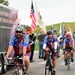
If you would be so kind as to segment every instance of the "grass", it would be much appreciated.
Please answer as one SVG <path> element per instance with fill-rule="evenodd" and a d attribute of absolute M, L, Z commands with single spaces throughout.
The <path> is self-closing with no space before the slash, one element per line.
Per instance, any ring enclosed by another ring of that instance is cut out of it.
<path fill-rule="evenodd" d="M 62 22 L 63 28 L 65 26 L 66 30 L 68 29 L 68 25 L 70 27 L 72 31 L 75 31 L 75 22 Z M 53 24 L 53 26 L 55 26 L 57 30 L 57 35 L 59 33 L 60 25 L 60 23 L 56 23 L 58 24 Z M 39 27 L 35 30 L 36 36 L 36 38 L 41 29 Z M 39 49 L 38 42 L 36 42 L 35 47 L 35 51 L 37 51 Z M 46 29 L 47 31 L 51 29 L 51 26 L 49 25 L 45 27 L 47 28 Z M 63 30 L 64 30 L 65 29 L 63 29 Z"/>
<path fill-rule="evenodd" d="M 39 46 L 38 42 L 36 42 L 35 47 L 35 51 L 38 51 L 39 50 Z"/>

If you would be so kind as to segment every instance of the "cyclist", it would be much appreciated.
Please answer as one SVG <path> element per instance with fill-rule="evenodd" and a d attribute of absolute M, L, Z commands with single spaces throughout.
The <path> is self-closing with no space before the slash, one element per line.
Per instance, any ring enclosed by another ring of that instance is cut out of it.
<path fill-rule="evenodd" d="M 67 63 L 68 51 L 67 49 L 71 49 L 70 53 L 71 51 L 71 61 L 73 62 L 74 61 L 73 57 L 74 53 L 74 41 L 73 37 L 72 37 L 70 32 L 67 32 L 66 34 L 66 38 L 64 40 L 64 47 L 63 45 L 64 55 L 65 65 L 67 65 Z"/>
<path fill-rule="evenodd" d="M 47 35 L 45 38 L 43 46 L 43 49 L 47 51 L 50 50 L 52 51 L 52 58 L 53 68 L 54 68 L 53 72 L 56 73 L 56 64 L 57 52 L 57 42 L 58 44 L 56 36 L 51 32 L 53 31 L 49 31 L 48 30 Z M 49 53 L 47 52 L 45 52 L 46 59 L 48 59 L 48 57 Z"/>
<path fill-rule="evenodd" d="M 5 60 L 9 57 L 10 53 L 14 50 L 14 57 L 19 56 L 23 56 L 23 60 L 25 63 L 26 70 L 25 71 L 25 75 L 28 75 L 28 71 L 30 64 L 29 58 L 30 56 L 30 51 L 27 51 L 29 42 L 29 40 L 28 36 L 24 33 L 23 32 L 23 27 L 21 25 L 17 25 L 15 29 L 15 33 L 10 37 L 9 45 L 7 53 L 4 58 Z M 21 60 L 18 61 L 21 63 Z"/>

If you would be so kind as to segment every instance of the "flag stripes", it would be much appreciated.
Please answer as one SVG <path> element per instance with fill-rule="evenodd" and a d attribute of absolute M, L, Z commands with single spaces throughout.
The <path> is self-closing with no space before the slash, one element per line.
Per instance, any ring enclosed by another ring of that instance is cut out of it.
<path fill-rule="evenodd" d="M 30 17 L 32 19 L 31 22 L 32 20 L 31 27 L 33 31 L 36 29 L 36 21 L 34 9 L 33 2 L 32 0 L 31 5 Z"/>

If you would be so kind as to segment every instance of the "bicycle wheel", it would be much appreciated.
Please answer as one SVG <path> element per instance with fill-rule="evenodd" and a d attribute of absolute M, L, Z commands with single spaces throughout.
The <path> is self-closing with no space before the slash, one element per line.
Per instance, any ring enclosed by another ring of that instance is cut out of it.
<path fill-rule="evenodd" d="M 2 74 L 2 57 L 0 55 L 0 75 Z"/>
<path fill-rule="evenodd" d="M 13 73 L 13 75 L 19 75 L 19 71 L 17 70 L 16 69 Z"/>
<path fill-rule="evenodd" d="M 45 65 L 45 75 L 50 75 L 50 66 L 48 60 Z"/>
<path fill-rule="evenodd" d="M 49 70 L 51 71 L 51 75 L 55 75 L 53 72 L 53 68 L 51 64 L 50 63 Z"/>

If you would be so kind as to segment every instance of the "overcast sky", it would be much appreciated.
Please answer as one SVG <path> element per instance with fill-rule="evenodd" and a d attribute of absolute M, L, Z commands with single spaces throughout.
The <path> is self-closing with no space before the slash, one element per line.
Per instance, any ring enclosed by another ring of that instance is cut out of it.
<path fill-rule="evenodd" d="M 44 23 L 45 25 L 58 23 L 65 22 L 74 22 L 75 20 L 75 1 L 73 0 L 32 0 L 38 3 L 37 4 L 38 9 L 40 12 L 44 21 Z M 30 15 L 31 4 L 31 0 L 9 0 L 10 4 L 9 6 L 14 8 L 17 9 L 18 9 L 18 13 L 20 20 L 21 18 L 21 23 L 24 24 L 29 24 L 30 26 L 31 22 Z"/>

